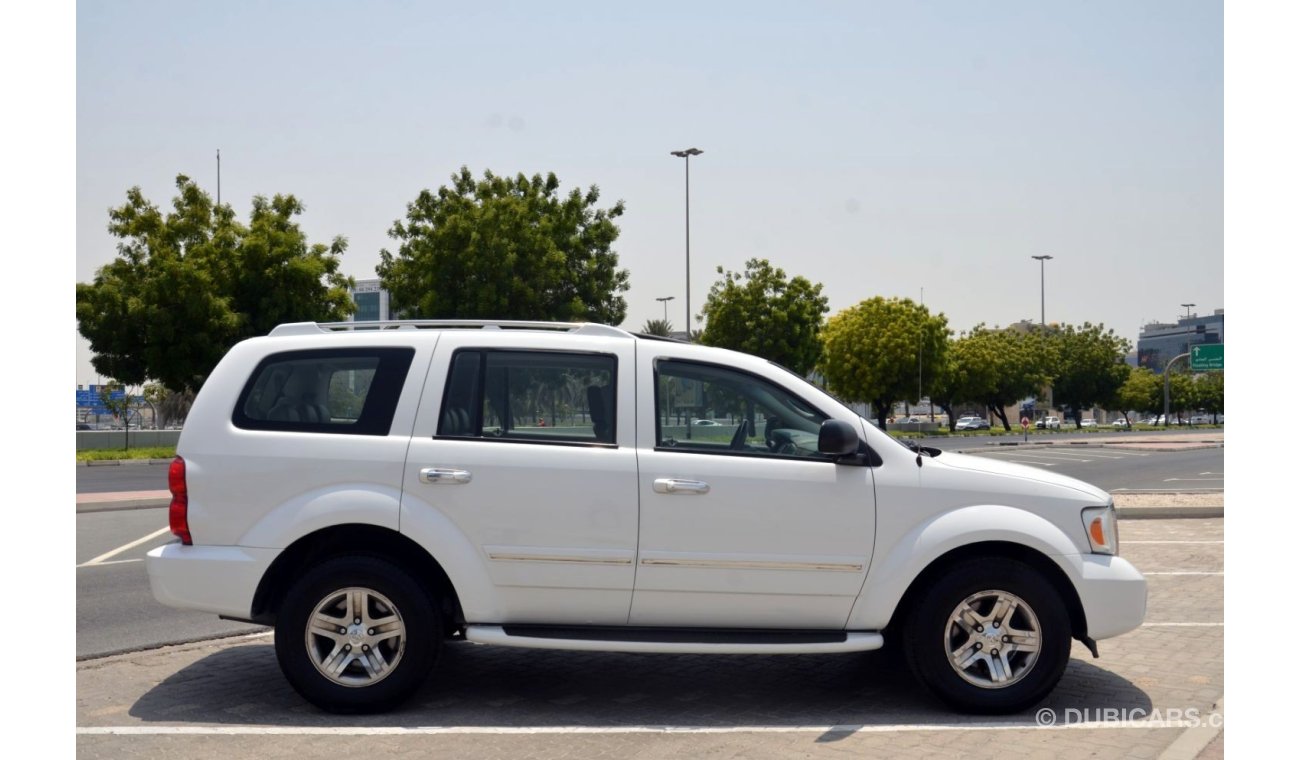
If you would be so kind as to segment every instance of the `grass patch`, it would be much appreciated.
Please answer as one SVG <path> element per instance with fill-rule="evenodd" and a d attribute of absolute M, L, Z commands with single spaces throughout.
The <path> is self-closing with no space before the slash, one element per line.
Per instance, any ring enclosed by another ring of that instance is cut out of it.
<path fill-rule="evenodd" d="M 107 449 L 95 449 L 76 451 L 76 461 L 91 461 L 137 459 L 170 459 L 176 455 L 176 447 L 135 447 L 128 449 L 117 448 Z"/>

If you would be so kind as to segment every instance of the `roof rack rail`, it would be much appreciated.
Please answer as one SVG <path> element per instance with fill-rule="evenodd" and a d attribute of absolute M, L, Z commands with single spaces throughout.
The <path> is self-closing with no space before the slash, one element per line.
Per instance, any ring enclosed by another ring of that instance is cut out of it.
<path fill-rule="evenodd" d="M 511 329 L 562 332 L 610 337 L 633 338 L 632 334 L 620 328 L 597 323 L 578 323 L 514 320 L 393 320 L 383 321 L 330 322 L 326 323 L 309 322 L 287 323 L 276 326 L 268 335 L 273 336 L 309 335 L 326 333 L 412 329 Z"/>

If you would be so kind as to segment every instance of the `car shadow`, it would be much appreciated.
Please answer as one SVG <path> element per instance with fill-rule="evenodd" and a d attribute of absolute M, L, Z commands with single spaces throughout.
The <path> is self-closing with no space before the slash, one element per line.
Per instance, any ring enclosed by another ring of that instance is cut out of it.
<path fill-rule="evenodd" d="M 282 677 L 271 645 L 248 644 L 219 651 L 182 669 L 149 690 L 130 707 L 130 714 L 141 721 L 284 726 L 508 727 L 525 726 L 690 726 L 694 727 L 775 726 L 848 726 L 825 734 L 818 741 L 832 741 L 851 734 L 851 727 L 896 724 L 1034 724 L 1034 711 L 990 718 L 955 714 L 927 694 L 892 650 L 864 654 L 759 656 L 667 655 L 573 652 L 487 647 L 458 642 L 447 645 L 427 683 L 402 708 L 383 715 L 339 716 L 322 711 L 299 697 Z M 1094 714 L 1101 709 L 1152 710 L 1149 695 L 1128 680 L 1077 657 L 1071 660 L 1060 684 L 1042 705 L 1060 715 Z"/>

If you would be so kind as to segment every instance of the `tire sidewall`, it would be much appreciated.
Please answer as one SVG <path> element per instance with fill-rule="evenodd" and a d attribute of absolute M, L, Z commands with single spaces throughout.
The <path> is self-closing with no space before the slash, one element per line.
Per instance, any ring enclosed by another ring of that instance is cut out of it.
<path fill-rule="evenodd" d="M 275 651 L 285 677 L 299 694 L 322 709 L 340 713 L 366 713 L 390 710 L 413 694 L 424 682 L 441 646 L 441 632 L 435 607 L 424 588 L 406 573 L 391 563 L 375 557 L 358 555 L 329 560 L 313 568 L 289 589 L 280 608 L 275 628 Z M 319 603 L 328 595 L 346 587 L 370 588 L 388 598 L 401 615 L 406 633 L 405 647 L 401 658 L 390 674 L 371 686 L 349 687 L 332 682 L 319 672 L 310 659 L 305 641 L 306 622 Z"/>
<path fill-rule="evenodd" d="M 1068 610 L 1056 589 L 1036 569 L 1015 560 L 988 559 L 960 563 L 949 570 L 913 607 L 905 632 L 909 663 L 914 673 L 937 697 L 958 710 L 980 714 L 1002 714 L 1025 710 L 1043 700 L 1058 683 L 1068 662 L 1072 636 Z M 1039 619 L 1041 644 L 1038 658 L 1031 670 L 1020 681 L 1002 688 L 982 688 L 964 680 L 949 662 L 945 639 L 949 617 L 960 603 L 973 594 L 988 590 L 1005 591 L 1020 597 Z"/>

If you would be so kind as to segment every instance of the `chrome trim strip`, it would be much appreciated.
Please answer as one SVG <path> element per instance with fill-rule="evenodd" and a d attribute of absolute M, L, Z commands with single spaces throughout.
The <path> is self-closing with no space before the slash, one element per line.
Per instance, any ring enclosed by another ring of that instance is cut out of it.
<path fill-rule="evenodd" d="M 753 560 L 671 559 L 642 558 L 640 565 L 691 567 L 718 569 L 744 569 L 858 572 L 863 570 L 864 565 L 860 563 L 779 562 L 758 561 Z"/>
<path fill-rule="evenodd" d="M 590 564 L 632 565 L 632 558 L 609 558 L 551 555 L 542 555 L 511 553 L 502 553 L 488 552 L 489 559 L 502 561 L 538 562 Z"/>

